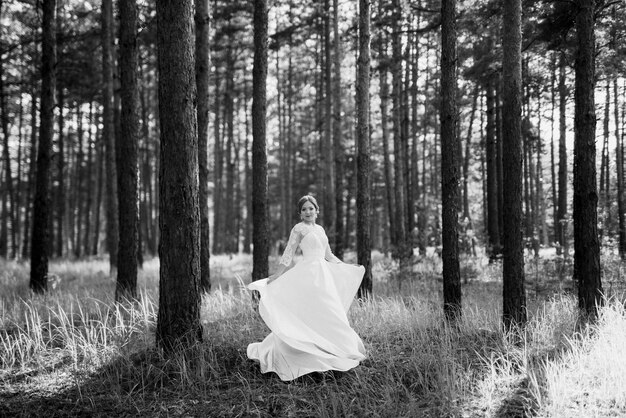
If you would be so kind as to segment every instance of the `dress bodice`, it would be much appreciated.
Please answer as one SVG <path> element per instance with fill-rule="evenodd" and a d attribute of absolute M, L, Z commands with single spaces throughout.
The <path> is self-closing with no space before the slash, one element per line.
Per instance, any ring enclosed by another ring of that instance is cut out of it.
<path fill-rule="evenodd" d="M 309 226 L 309 231 L 304 234 L 300 243 L 300 247 L 304 257 L 324 257 L 326 248 L 328 244 L 328 239 L 322 227 L 318 225 Z"/>
<path fill-rule="evenodd" d="M 324 228 L 316 224 L 310 225 L 302 222 L 295 225 L 292 229 L 289 240 L 282 257 L 280 263 L 286 266 L 290 265 L 296 250 L 299 246 L 302 251 L 304 258 L 325 258 L 330 261 L 340 261 L 331 253 L 328 238 L 325 233 Z"/>

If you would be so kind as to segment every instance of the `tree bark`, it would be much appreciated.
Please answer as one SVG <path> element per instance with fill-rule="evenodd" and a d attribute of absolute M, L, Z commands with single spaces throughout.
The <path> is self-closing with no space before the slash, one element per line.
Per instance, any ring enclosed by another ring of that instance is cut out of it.
<path fill-rule="evenodd" d="M 333 22 L 334 44 L 334 59 L 333 67 L 334 71 L 333 88 L 333 146 L 334 162 L 335 214 L 335 231 L 334 252 L 337 257 L 343 258 L 344 248 L 344 219 L 343 204 L 344 198 L 343 193 L 345 188 L 344 181 L 344 172 L 343 167 L 345 163 L 342 136 L 342 119 L 341 115 L 342 107 L 341 98 L 342 94 L 341 85 L 341 40 L 339 34 L 338 0 L 333 0 Z"/>
<path fill-rule="evenodd" d="M 91 255 L 98 255 L 100 232 L 100 213 L 102 205 L 103 183 L 104 170 L 106 155 L 106 151 L 105 149 L 106 145 L 104 141 L 104 135 L 100 135 L 100 140 L 96 140 L 95 144 L 97 152 L 97 168 L 98 166 L 96 197 L 94 219 L 94 232 Z M 104 114 L 102 118 L 104 121 Z"/>
<path fill-rule="evenodd" d="M 378 53 L 380 85 L 380 101 L 381 123 L 381 139 L 383 147 L 383 158 L 385 182 L 388 185 L 393 184 L 393 177 L 390 156 L 388 132 L 388 103 L 389 95 L 388 72 L 388 61 L 386 41 L 385 35 L 381 27 Z M 387 212 L 389 219 L 389 231 L 391 244 L 393 248 L 397 244 L 396 231 L 395 203 L 393 187 L 386 187 L 386 194 Z M 380 8 L 379 13 L 382 13 L 382 2 Z"/>
<path fill-rule="evenodd" d="M 524 270 L 522 220 L 522 147 L 521 124 L 522 63 L 521 54 L 522 30 L 522 9 L 521 0 L 511 0 L 504 3 L 503 12 L 503 106 L 502 110 L 503 122 L 503 209 L 506 216 L 503 216 L 504 237 L 503 258 L 503 321 L 506 328 L 510 329 L 515 326 L 523 326 L 527 320 L 524 281 Z"/>
<path fill-rule="evenodd" d="M 83 236 L 82 250 L 84 255 L 90 254 L 90 240 L 92 231 L 91 228 L 92 219 L 91 214 L 93 208 L 94 184 L 93 176 L 94 172 L 93 155 L 96 145 L 96 141 L 93 141 L 92 126 L 98 122 L 94 120 L 93 100 L 91 100 L 89 107 L 88 127 L 87 148 L 87 160 L 86 164 L 87 170 L 87 177 L 86 182 L 87 186 L 85 208 L 85 232 Z"/>
<path fill-rule="evenodd" d="M 266 93 L 268 42 L 268 25 L 267 0 L 254 0 L 254 15 L 253 19 L 254 33 L 253 93 L 252 112 L 252 131 L 253 135 L 252 154 L 252 173 L 253 177 L 252 188 L 253 235 L 253 260 L 252 281 L 258 280 L 268 276 L 269 237 L 267 189 L 266 118 Z"/>
<path fill-rule="evenodd" d="M 232 47 L 229 46 L 226 52 L 226 84 L 224 92 L 224 116 L 226 141 L 225 156 L 226 171 L 225 192 L 222 196 L 223 208 L 226 215 L 223 219 L 225 229 L 223 239 L 225 246 L 222 248 L 228 253 L 237 253 L 235 246 L 237 239 L 237 233 L 235 229 L 235 218 L 236 220 L 234 187 L 235 177 L 235 155 L 233 150 L 234 146 L 234 117 L 235 61 L 233 54 Z"/>
<path fill-rule="evenodd" d="M 471 217 L 469 207 L 469 168 L 471 152 L 471 141 L 473 124 L 477 107 L 478 98 L 480 94 L 479 85 L 476 84 L 474 91 L 471 111 L 465 146 L 465 149 L 463 161 L 463 220 L 468 220 L 471 224 Z"/>
<path fill-rule="evenodd" d="M 200 214 L 198 196 L 198 156 L 196 111 L 195 107 L 196 93 L 194 53 L 193 0 L 157 0 L 157 36 L 159 83 L 159 103 L 161 151 L 160 180 L 160 223 L 161 239 L 159 247 L 160 266 L 159 305 L 156 335 L 158 345 L 169 351 L 191 346 L 202 339 L 202 331 L 200 321 Z"/>
<path fill-rule="evenodd" d="M 495 135 L 495 102 L 492 82 L 488 81 L 486 86 L 487 90 L 487 107 L 486 148 L 487 170 L 487 212 L 488 226 L 487 224 L 490 252 L 490 261 L 494 260 L 501 255 L 500 233 L 499 229 L 498 200 L 497 161 L 497 147 Z"/>
<path fill-rule="evenodd" d="M 137 28 L 138 10 L 135 0 L 119 0 L 118 4 L 120 17 L 120 51 L 121 97 L 120 136 L 116 142 L 117 156 L 118 204 L 119 233 L 118 256 L 118 270 L 115 296 L 117 301 L 127 298 L 135 299 L 137 295 L 137 257 L 139 244 L 138 181 L 139 101 L 139 94 L 137 76 Z"/>
<path fill-rule="evenodd" d="M 617 78 L 613 78 L 613 84 L 615 137 L 616 143 L 616 159 L 617 191 L 618 214 L 619 230 L 619 253 L 622 260 L 626 260 L 626 203 L 624 200 L 624 147 L 622 135 L 620 135 L 619 122 L 619 106 Z M 607 90 L 607 109 L 608 107 L 608 99 L 609 95 Z"/>
<path fill-rule="evenodd" d="M 2 157 L 4 161 L 4 170 L 6 190 L 6 196 L 2 198 L 2 235 L 0 239 L 0 257 L 8 257 L 15 258 L 18 252 L 16 231 L 17 227 L 16 209 L 18 204 L 13 185 L 12 165 L 9 150 L 9 124 L 8 111 L 4 81 L 5 76 L 4 71 L 4 62 L 0 56 L 0 89 L 1 123 L 3 138 L 3 150 Z M 9 252 L 8 230 L 7 219 L 10 223 L 11 227 L 11 248 Z M 0 10 L 3 4 L 0 0 Z M 17 180 L 19 182 L 19 176 Z"/>
<path fill-rule="evenodd" d="M 245 112 L 245 129 L 244 152 L 245 187 L 245 194 L 246 216 L 244 229 L 243 252 L 247 254 L 250 254 L 252 250 L 252 202 L 251 195 L 252 169 L 250 159 L 250 146 L 249 139 L 250 135 L 249 128 L 249 107 L 246 105 Z M 244 77 L 244 102 L 248 104 L 248 82 Z"/>
<path fill-rule="evenodd" d="M 83 115 L 81 109 L 81 103 L 77 103 L 76 107 L 77 139 L 78 150 L 74 164 L 74 187 L 72 187 L 72 203 L 71 210 L 76 216 L 74 221 L 70 223 L 71 229 L 74 233 L 73 248 L 75 258 L 80 258 L 82 250 L 81 239 L 82 235 L 81 233 L 83 225 L 84 207 L 84 203 L 88 200 L 85 196 L 88 192 L 83 185 L 83 178 L 85 175 L 83 168 L 85 163 L 84 159 L 83 138 L 84 134 Z"/>
<path fill-rule="evenodd" d="M 566 76 L 565 72 L 566 68 L 565 53 L 561 52 L 559 64 L 559 78 L 558 82 L 559 100 L 559 142 L 558 153 L 559 157 L 558 176 L 558 200 L 557 219 L 555 219 L 555 225 L 557 241 L 557 254 L 562 254 L 567 258 L 567 239 L 566 235 L 567 225 L 567 160 L 566 137 L 566 105 L 567 99 Z"/>
<path fill-rule="evenodd" d="M 41 95 L 39 142 L 37 157 L 37 169 L 33 210 L 33 226 L 31 246 L 31 256 L 30 287 L 35 293 L 42 293 L 47 290 L 48 278 L 48 271 L 49 227 L 48 223 L 49 209 L 49 179 L 50 163 L 54 118 L 54 95 L 56 79 L 55 75 L 56 57 L 55 28 L 54 24 L 55 20 L 56 0 L 43 0 L 42 30 Z"/>
<path fill-rule="evenodd" d="M 110 275 L 114 277 L 117 267 L 117 259 L 119 232 L 118 223 L 117 188 L 117 173 L 115 157 L 115 133 L 113 99 L 114 92 L 113 79 L 112 33 L 113 17 L 113 11 L 112 0 L 102 0 L 102 24 L 101 31 L 103 56 L 102 60 L 103 70 L 103 90 L 102 94 L 103 106 L 103 138 L 105 146 L 105 169 L 106 173 L 105 190 L 106 247 L 109 254 Z"/>
<path fill-rule="evenodd" d="M 359 47 L 359 53 L 357 61 L 356 99 L 357 119 L 357 255 L 358 263 L 365 267 L 365 273 L 358 291 L 358 298 L 368 298 L 372 293 L 371 256 L 371 241 L 370 237 L 371 221 L 371 206 L 370 153 L 369 110 L 370 62 L 370 0 L 359 0 L 359 33 L 358 37 Z"/>
<path fill-rule="evenodd" d="M 200 254 L 201 288 L 205 293 L 211 290 L 210 273 L 210 240 L 208 199 L 209 195 L 208 140 L 209 104 L 209 70 L 210 66 L 209 43 L 210 33 L 209 0 L 195 0 L 195 24 L 196 42 L 195 46 L 196 56 L 195 66 L 197 91 L 198 95 L 197 104 L 198 147 L 199 184 L 200 220 L 200 232 L 201 250 Z"/>
<path fill-rule="evenodd" d="M 574 280 L 578 285 L 579 308 L 587 316 L 593 318 L 597 317 L 597 309 L 603 303 L 600 262 L 600 249 L 597 231 L 597 211 L 596 166 L 595 130 L 596 124 L 594 96 L 595 48 L 594 22 L 595 0 L 576 0 L 576 13 L 577 51 L 575 67 L 575 129 L 574 152 L 574 205 L 573 209 L 575 254 L 574 259 Z"/>
<path fill-rule="evenodd" d="M 57 257 L 62 257 L 64 252 L 64 225 L 66 201 L 65 194 L 65 122 L 64 109 L 65 101 L 64 88 L 60 83 L 57 87 L 59 115 L 58 118 L 58 152 L 56 156 L 57 168 L 57 187 L 55 195 L 56 201 L 56 210 L 55 214 L 56 224 L 56 232 L 54 235 L 56 242 L 54 246 Z M 58 41 L 58 33 L 57 35 L 57 43 Z"/>
<path fill-rule="evenodd" d="M 214 185 L 213 200 L 214 204 L 213 217 L 213 253 L 223 253 L 224 231 L 224 225 L 222 212 L 223 204 L 222 195 L 223 183 L 222 185 L 223 163 L 221 127 L 221 107 L 222 100 L 220 97 L 220 85 L 221 79 L 218 67 L 215 71 L 215 111 L 214 130 L 215 134 L 214 145 Z"/>
<path fill-rule="evenodd" d="M 402 62 L 401 39 L 401 30 L 399 26 L 401 19 L 401 6 L 398 0 L 392 0 L 393 11 L 392 24 L 392 56 L 391 60 L 392 86 L 393 120 L 394 154 L 394 172 L 395 182 L 394 186 L 395 194 L 395 208 L 394 215 L 396 219 L 396 244 L 394 250 L 394 257 L 401 259 L 405 259 L 408 255 L 406 237 L 406 205 L 404 169 L 404 153 L 401 128 L 402 120 L 402 108 L 401 104 L 402 90 Z"/>
<path fill-rule="evenodd" d="M 334 243 L 336 238 L 335 228 L 336 218 L 334 176 L 334 167 L 332 133 L 332 94 L 333 84 L 331 78 L 331 73 L 332 65 L 331 60 L 330 21 L 330 0 L 324 0 L 324 11 L 323 15 L 324 39 L 323 79 L 324 81 L 324 128 L 321 146 L 321 159 L 323 168 L 322 173 L 323 183 L 322 198 L 322 215 L 324 223 L 330 242 Z"/>
<path fill-rule="evenodd" d="M 442 204 L 442 246 L 444 313 L 447 320 L 453 322 L 460 318 L 462 311 L 462 303 L 458 240 L 458 206 L 460 191 L 459 186 L 460 178 L 457 147 L 458 149 L 457 126 L 458 120 L 456 98 L 456 41 L 456 0 L 443 0 L 441 8 L 442 23 L 441 86 L 441 107 L 440 112 L 441 124 L 442 158 L 441 162 Z"/>
<path fill-rule="evenodd" d="M 608 185 L 609 182 L 605 181 L 609 168 L 609 138 L 610 134 L 609 130 L 610 112 L 610 103 L 611 85 L 610 81 L 607 81 L 605 92 L 605 103 L 603 123 L 603 144 L 601 152 L 599 193 L 602 210 L 601 221 L 602 227 L 598 230 L 601 238 L 604 232 L 609 232 L 608 225 L 606 225 L 606 214 L 610 209 L 607 191 Z M 622 186 L 618 181 L 618 194 L 619 196 L 619 191 Z M 618 147 L 618 142 L 616 141 L 616 150 Z M 619 140 L 617 136 L 615 140 Z"/>
<path fill-rule="evenodd" d="M 30 257 L 30 241 L 32 233 L 30 224 L 33 218 L 33 213 L 32 208 L 34 204 L 34 199 L 33 192 L 35 188 L 37 160 L 38 137 L 37 134 L 37 101 L 35 93 L 36 91 L 36 83 L 33 82 L 31 93 L 31 142 L 29 156 L 28 184 L 27 187 L 27 202 L 24 226 L 23 248 L 22 257 L 25 259 Z"/>

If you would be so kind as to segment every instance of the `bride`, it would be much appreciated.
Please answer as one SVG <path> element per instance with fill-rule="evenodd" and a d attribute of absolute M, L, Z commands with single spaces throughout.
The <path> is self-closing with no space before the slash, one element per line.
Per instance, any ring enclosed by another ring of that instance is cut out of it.
<path fill-rule="evenodd" d="M 276 372 L 282 381 L 289 381 L 305 374 L 330 370 L 345 371 L 356 367 L 365 357 L 365 349 L 362 341 L 348 323 L 347 312 L 364 275 L 365 267 L 345 264 L 332 253 L 324 229 L 315 222 L 320 209 L 314 197 L 307 195 L 299 199 L 298 206 L 302 222 L 295 225 L 291 231 L 288 243 L 276 272 L 267 278 L 250 283 L 247 288 L 260 291 L 259 313 L 272 332 L 263 341 L 250 344 L 247 349 L 248 358 L 259 361 L 262 373 Z M 299 245 L 304 257 L 290 270 L 294 254 Z"/>

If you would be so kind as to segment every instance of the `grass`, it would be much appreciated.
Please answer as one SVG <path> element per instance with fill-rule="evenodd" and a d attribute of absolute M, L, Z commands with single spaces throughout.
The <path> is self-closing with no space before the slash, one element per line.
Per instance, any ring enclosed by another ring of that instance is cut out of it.
<path fill-rule="evenodd" d="M 620 380 L 626 373 L 626 314 L 620 293 L 623 265 L 609 253 L 604 255 L 605 288 L 612 291 L 596 325 L 582 328 L 577 324 L 577 305 L 567 278 L 560 273 L 568 264 L 548 257 L 527 262 L 530 319 L 519 345 L 500 328 L 500 269 L 479 257 L 463 259 L 462 268 L 465 279 L 463 320 L 453 328 L 442 319 L 440 259 L 433 257 L 403 268 L 381 254 L 373 254 L 375 299 L 354 303 L 350 312 L 351 323 L 367 345 L 368 357 L 357 369 L 344 373 L 323 373 L 304 376 L 290 383 L 282 383 L 274 374 L 262 375 L 257 365 L 245 357 L 247 344 L 262 339 L 269 332 L 250 304 L 250 296 L 236 277 L 250 278 L 251 258 L 245 255 L 212 257 L 213 293 L 204 297 L 202 307 L 204 342 L 167 359 L 154 346 L 157 307 L 158 259 L 146 262 L 139 278 L 140 299 L 133 303 L 117 304 L 112 300 L 115 284 L 108 276 L 107 260 L 51 263 L 54 288 L 44 296 L 32 295 L 28 289 L 28 266 L 15 262 L 0 261 L 0 416 L 252 416 L 379 417 L 588 416 L 618 416 L 626 414 L 626 389 Z"/>

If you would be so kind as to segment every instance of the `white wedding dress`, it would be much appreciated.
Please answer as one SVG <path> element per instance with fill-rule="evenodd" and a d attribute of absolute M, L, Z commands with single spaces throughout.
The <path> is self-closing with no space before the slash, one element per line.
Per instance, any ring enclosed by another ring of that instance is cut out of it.
<path fill-rule="evenodd" d="M 281 259 L 281 265 L 290 266 L 296 249 L 300 245 L 303 256 L 296 265 L 268 285 L 266 278 L 249 284 L 248 289 L 260 291 L 259 313 L 272 332 L 261 342 L 250 344 L 247 349 L 248 358 L 259 361 L 262 373 L 275 372 L 285 382 L 309 373 L 331 370 L 345 371 L 355 367 L 366 357 L 362 340 L 349 325 L 347 313 L 364 275 L 364 267 L 345 264 L 331 253 L 326 234 L 321 226 L 299 223 L 292 229 L 287 247 Z"/>

